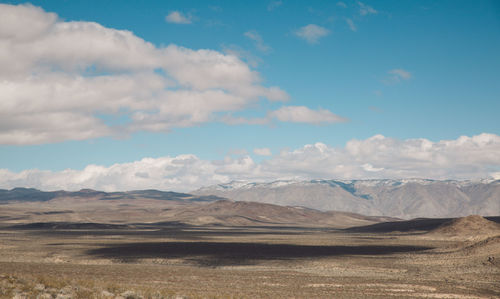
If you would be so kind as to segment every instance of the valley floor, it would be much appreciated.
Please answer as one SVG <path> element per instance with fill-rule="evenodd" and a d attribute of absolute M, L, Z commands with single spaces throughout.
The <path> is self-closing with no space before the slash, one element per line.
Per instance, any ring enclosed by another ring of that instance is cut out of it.
<path fill-rule="evenodd" d="M 172 223 L 142 224 L 111 226 L 88 223 L 84 225 L 71 223 L 16 225 L 0 222 L 0 298 L 226 298 L 474 298 L 500 298 L 500 236 L 465 240 L 428 235 L 423 232 L 354 232 L 329 228 L 285 227 L 274 226 L 251 227 L 191 226 Z"/>

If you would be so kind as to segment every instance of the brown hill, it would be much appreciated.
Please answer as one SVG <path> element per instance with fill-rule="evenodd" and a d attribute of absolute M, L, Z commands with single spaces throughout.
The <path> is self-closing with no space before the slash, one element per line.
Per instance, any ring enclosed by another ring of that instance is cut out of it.
<path fill-rule="evenodd" d="M 500 256 L 500 235 L 495 236 L 486 238 L 486 239 L 477 242 L 471 245 L 465 247 L 460 251 L 468 255 L 476 254 L 477 255 L 482 255 L 480 254 L 491 256 L 488 260 L 489 262 L 494 264 L 500 266 L 500 260 L 498 260 Z"/>
<path fill-rule="evenodd" d="M 470 216 L 454 219 L 443 224 L 437 228 L 431 231 L 432 234 L 438 234 L 450 236 L 466 237 L 483 236 L 488 236 L 493 235 L 500 234 L 500 225 L 492 221 L 486 219 L 478 215 L 470 215 Z"/>
<path fill-rule="evenodd" d="M 290 207 L 254 202 L 238 202 L 227 200 L 220 200 L 215 202 L 197 205 L 188 205 L 178 209 L 165 212 L 168 219 L 190 224 L 195 225 L 217 224 L 222 225 L 234 225 L 238 226 L 242 225 L 253 226 L 271 225 L 298 226 L 320 226 L 327 227 L 342 228 L 359 225 L 367 225 L 383 221 L 387 221 L 389 217 L 373 217 L 344 212 L 324 212 L 312 209 L 301 207 Z"/>
<path fill-rule="evenodd" d="M 22 202 L 16 201 L 4 203 L 0 213 L 0 227 L 2 222 L 11 225 L 31 223 L 47 223 L 52 226 L 55 222 L 59 228 L 62 222 L 65 226 L 69 223 L 83 223 L 137 224 L 145 223 L 172 222 L 189 225 L 249 226 L 294 226 L 340 228 L 368 225 L 385 221 L 395 220 L 395 218 L 370 216 L 344 212 L 324 212 L 302 207 L 289 207 L 270 204 L 251 202 L 236 202 L 228 200 L 221 200 L 212 202 L 193 200 L 165 200 L 137 198 L 126 198 L 102 200 L 98 197 L 92 197 L 84 198 L 80 196 L 71 197 L 67 196 L 43 201 Z"/>

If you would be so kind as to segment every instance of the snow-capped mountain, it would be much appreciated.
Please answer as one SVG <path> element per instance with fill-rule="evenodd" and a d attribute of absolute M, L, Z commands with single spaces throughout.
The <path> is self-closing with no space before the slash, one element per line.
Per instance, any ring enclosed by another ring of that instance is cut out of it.
<path fill-rule="evenodd" d="M 380 180 L 311 180 L 307 181 L 285 180 L 270 182 L 246 182 L 240 181 L 206 187 L 191 192 L 198 195 L 214 195 L 240 201 L 251 201 L 293 206 L 302 206 L 322 210 L 332 210 L 352 212 L 368 215 L 381 215 L 405 218 L 426 217 L 454 217 L 478 214 L 485 216 L 500 215 L 500 180 L 484 180 L 468 181 L 417 179 L 384 179 Z"/>

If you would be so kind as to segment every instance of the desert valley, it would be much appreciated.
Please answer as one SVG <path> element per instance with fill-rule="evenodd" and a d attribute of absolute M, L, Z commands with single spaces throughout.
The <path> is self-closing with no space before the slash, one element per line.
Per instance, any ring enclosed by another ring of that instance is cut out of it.
<path fill-rule="evenodd" d="M 350 212 L 322 211 L 300 206 L 283 206 L 252 201 L 236 201 L 213 195 L 197 195 L 151 190 L 107 193 L 92 190 L 44 192 L 33 189 L 0 190 L 0 298 L 316 298 L 492 298 L 500 296 L 500 216 L 480 216 L 402 219 L 394 216 L 367 216 Z M 489 205 L 498 205 L 499 197 L 488 198 Z"/>

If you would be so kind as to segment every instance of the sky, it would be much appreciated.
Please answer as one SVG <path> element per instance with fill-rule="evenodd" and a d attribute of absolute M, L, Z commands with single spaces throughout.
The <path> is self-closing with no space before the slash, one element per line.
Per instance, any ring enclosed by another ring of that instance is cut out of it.
<path fill-rule="evenodd" d="M 257 181 L 327 179 L 429 178 L 434 179 L 500 179 L 500 3 L 495 1 L 98 1 L 0 1 L 0 188 L 31 187 L 47 190 L 92 188 L 106 191 L 144 189 L 190 191 L 200 187 L 234 180 Z"/>

